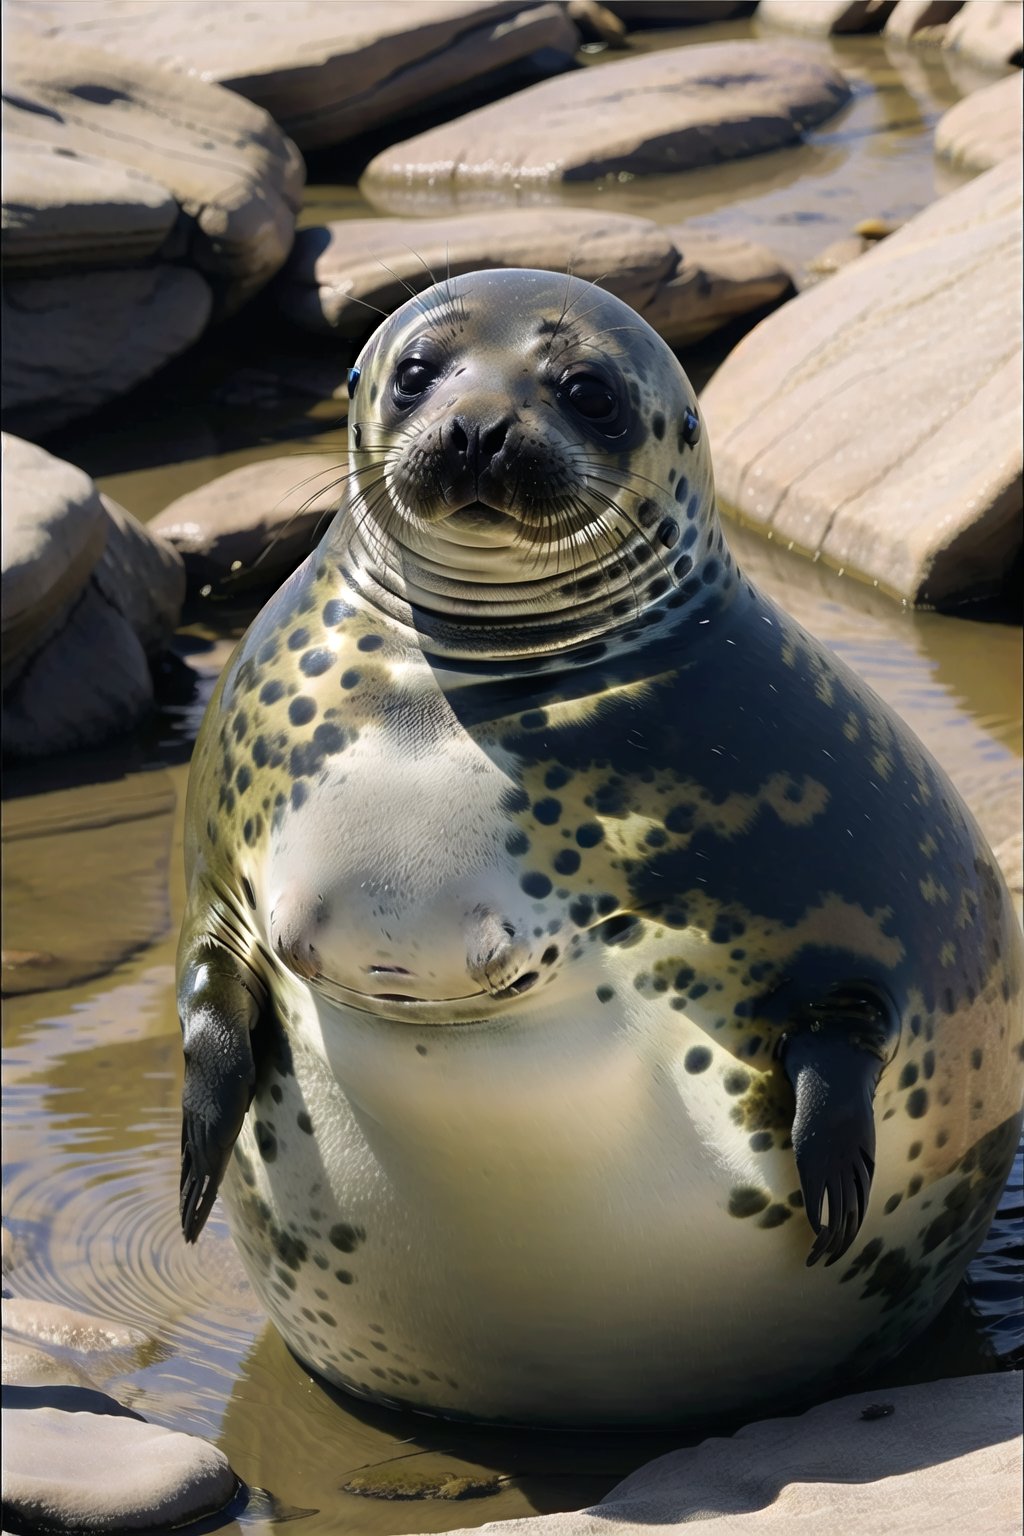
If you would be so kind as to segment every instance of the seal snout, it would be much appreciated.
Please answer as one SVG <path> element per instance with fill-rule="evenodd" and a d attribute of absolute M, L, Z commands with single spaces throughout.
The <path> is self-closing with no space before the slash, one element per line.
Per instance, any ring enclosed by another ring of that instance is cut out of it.
<path fill-rule="evenodd" d="M 487 480 L 495 460 L 505 446 L 514 421 L 512 413 L 496 404 L 489 410 L 456 414 L 447 422 L 442 435 L 443 464 L 446 475 L 445 500 L 455 507 L 478 497 L 482 482 Z"/>

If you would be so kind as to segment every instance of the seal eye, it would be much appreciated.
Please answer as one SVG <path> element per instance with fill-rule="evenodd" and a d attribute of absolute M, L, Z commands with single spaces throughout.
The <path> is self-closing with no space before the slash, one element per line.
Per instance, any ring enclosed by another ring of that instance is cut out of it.
<path fill-rule="evenodd" d="M 680 435 L 685 443 L 691 447 L 695 447 L 700 440 L 701 428 L 699 419 L 693 411 L 687 408 L 684 413 Z"/>
<path fill-rule="evenodd" d="M 440 370 L 436 365 L 424 359 L 413 357 L 400 362 L 396 370 L 394 385 L 395 400 L 400 404 L 405 404 L 425 394 L 436 380 Z"/>
<path fill-rule="evenodd" d="M 354 397 L 360 376 L 360 369 L 357 367 L 351 367 L 348 371 L 347 381 L 348 383 L 348 392 L 350 400 Z"/>
<path fill-rule="evenodd" d="M 618 421 L 619 403 L 614 393 L 604 381 L 591 375 L 578 375 L 563 382 L 559 393 L 567 399 L 577 414 L 601 427 L 613 425 Z"/>

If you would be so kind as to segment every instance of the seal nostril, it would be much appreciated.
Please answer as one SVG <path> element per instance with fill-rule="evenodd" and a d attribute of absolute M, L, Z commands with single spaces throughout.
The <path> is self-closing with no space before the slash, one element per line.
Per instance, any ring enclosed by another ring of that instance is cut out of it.
<path fill-rule="evenodd" d="M 456 420 L 451 423 L 450 434 L 450 445 L 457 454 L 464 455 L 468 452 L 469 442 L 467 434 L 460 422 Z"/>
<path fill-rule="evenodd" d="M 503 446 L 507 437 L 510 425 L 510 419 L 506 418 L 481 432 L 480 438 L 479 457 L 482 466 L 487 465 L 496 456 Z"/>

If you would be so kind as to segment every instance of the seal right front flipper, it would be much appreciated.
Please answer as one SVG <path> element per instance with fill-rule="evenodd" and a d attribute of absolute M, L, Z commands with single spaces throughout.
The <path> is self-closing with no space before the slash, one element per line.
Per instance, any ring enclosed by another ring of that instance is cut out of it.
<path fill-rule="evenodd" d="M 264 1007 L 262 986 L 244 961 L 217 938 L 207 933 L 189 933 L 187 927 L 178 957 L 178 1008 L 182 1027 L 185 1070 L 182 1105 L 180 1216 L 186 1242 L 195 1242 L 209 1216 L 232 1149 L 254 1094 L 255 1064 L 250 1036 Z"/>

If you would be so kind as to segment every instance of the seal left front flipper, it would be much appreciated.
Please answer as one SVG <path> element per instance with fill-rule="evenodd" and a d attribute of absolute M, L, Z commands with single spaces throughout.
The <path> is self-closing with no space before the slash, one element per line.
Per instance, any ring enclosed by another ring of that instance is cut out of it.
<path fill-rule="evenodd" d="M 865 1218 L 874 1170 L 875 1150 L 874 1094 L 882 1069 L 891 1056 L 898 1030 L 898 1019 L 891 1002 L 872 987 L 854 984 L 833 990 L 822 1001 L 802 1007 L 782 1042 L 778 1058 L 794 1090 L 796 1103 L 792 1139 L 807 1217 L 816 1237 L 806 1264 L 813 1265 L 827 1254 L 826 1265 L 834 1264 L 850 1248 Z M 823 1207 L 827 1201 L 827 1217 L 823 1222 Z"/>
<path fill-rule="evenodd" d="M 253 1096 L 255 1081 L 255 1062 L 250 1038 L 263 1010 L 259 983 L 232 951 L 214 939 L 204 937 L 181 962 L 178 1004 L 182 1027 L 185 1067 L 182 1107 L 180 1214 L 185 1241 L 195 1243 L 210 1213 L 232 1149 Z"/>

